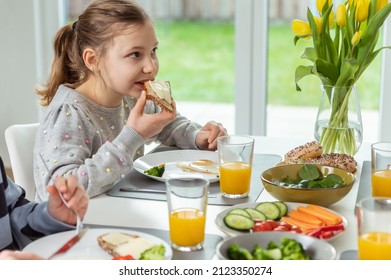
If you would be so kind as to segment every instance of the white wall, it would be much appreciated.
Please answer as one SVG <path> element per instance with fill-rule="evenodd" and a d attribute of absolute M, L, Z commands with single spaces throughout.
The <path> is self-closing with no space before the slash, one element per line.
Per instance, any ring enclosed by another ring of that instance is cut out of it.
<path fill-rule="evenodd" d="M 3 159 L 6 166 L 10 166 L 8 153 L 5 142 L 4 133 L 5 129 L 10 125 L 14 123 L 22 123 L 37 122 L 38 116 L 36 107 L 37 99 L 33 92 L 36 79 L 35 74 L 35 51 L 34 30 L 33 1 L 13 0 L 0 0 L 0 67 L 0 135 L 0 154 Z"/>
<path fill-rule="evenodd" d="M 54 33 L 58 28 L 58 11 L 61 1 L 45 0 L 0 0 L 0 136 L 0 154 L 6 166 L 10 167 L 9 157 L 5 142 L 4 133 L 5 129 L 12 124 L 21 123 L 29 123 L 38 122 L 39 116 L 38 98 L 34 92 L 36 82 L 42 79 L 48 71 L 51 61 L 51 39 Z M 46 59 L 38 59 L 44 56 Z"/>

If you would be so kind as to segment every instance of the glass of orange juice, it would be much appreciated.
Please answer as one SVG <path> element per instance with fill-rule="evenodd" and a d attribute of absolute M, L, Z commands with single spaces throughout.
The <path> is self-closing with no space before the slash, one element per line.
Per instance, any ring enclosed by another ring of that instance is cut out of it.
<path fill-rule="evenodd" d="M 206 212 L 208 200 L 208 191 L 209 181 L 202 178 L 174 178 L 166 180 L 169 217 L 170 240 L 172 247 L 180 251 L 193 251 L 202 249 L 205 236 L 205 232 Z"/>
<path fill-rule="evenodd" d="M 231 198 L 240 198 L 247 197 L 250 190 L 251 181 L 252 167 L 254 144 L 254 139 L 248 136 L 232 135 L 218 137 L 219 173 L 220 171 L 220 189 L 224 197 Z"/>
<path fill-rule="evenodd" d="M 358 258 L 361 260 L 391 260 L 391 199 L 383 197 L 369 197 L 361 200 L 356 206 L 356 213 L 358 224 Z"/>
<path fill-rule="evenodd" d="M 371 149 L 371 155 L 372 177 L 372 196 L 376 197 L 380 196 L 383 197 L 387 197 L 391 198 L 391 142 L 380 142 L 372 144 Z"/>

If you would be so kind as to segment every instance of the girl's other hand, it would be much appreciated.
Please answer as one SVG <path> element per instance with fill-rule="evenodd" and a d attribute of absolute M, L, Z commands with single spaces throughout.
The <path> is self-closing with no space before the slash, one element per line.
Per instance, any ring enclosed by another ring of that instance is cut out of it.
<path fill-rule="evenodd" d="M 200 150 L 209 150 L 213 151 L 217 149 L 217 138 L 221 136 L 227 135 L 227 131 L 223 126 L 221 123 L 218 123 L 213 121 L 209 121 L 206 125 L 203 126 L 199 132 L 196 137 L 196 144 Z"/>
<path fill-rule="evenodd" d="M 150 138 L 161 132 L 166 125 L 170 122 L 175 119 L 176 115 L 176 105 L 174 101 L 173 106 L 173 112 L 169 112 L 163 109 L 160 113 L 152 114 L 145 114 L 144 109 L 146 102 L 146 92 L 143 90 L 135 106 L 131 111 L 128 118 L 126 124 L 130 127 L 136 130 L 145 140 Z"/>

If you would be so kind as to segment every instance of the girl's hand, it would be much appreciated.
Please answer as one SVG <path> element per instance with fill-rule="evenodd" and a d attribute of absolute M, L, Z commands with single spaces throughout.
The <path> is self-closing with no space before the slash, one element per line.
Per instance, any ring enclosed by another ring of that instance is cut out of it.
<path fill-rule="evenodd" d="M 217 138 L 221 136 L 227 135 L 227 130 L 223 127 L 221 123 L 213 122 L 215 121 L 210 121 L 204 126 L 203 126 L 199 132 L 196 137 L 196 144 L 200 150 L 211 150 L 213 151 L 217 149 Z"/>
<path fill-rule="evenodd" d="M 79 215 L 83 219 L 88 207 L 89 198 L 83 186 L 80 186 L 78 182 L 77 176 L 72 175 L 65 179 L 59 176 L 55 179 L 54 185 L 48 186 L 47 190 L 49 193 L 48 210 L 52 217 L 62 222 L 66 223 L 70 225 L 75 225 L 77 219 L 72 210 L 69 209 L 63 202 L 60 197 L 59 193 L 62 193 L 64 198 L 67 202 L 70 208 L 74 209 Z"/>
<path fill-rule="evenodd" d="M 144 109 L 146 102 L 146 92 L 143 90 L 135 106 L 131 111 L 128 118 L 126 124 L 130 127 L 136 130 L 144 139 L 148 139 L 152 137 L 161 132 L 166 125 L 170 122 L 175 119 L 176 115 L 176 105 L 174 101 L 173 106 L 173 112 L 169 112 L 163 109 L 160 113 L 152 114 L 145 114 Z"/>

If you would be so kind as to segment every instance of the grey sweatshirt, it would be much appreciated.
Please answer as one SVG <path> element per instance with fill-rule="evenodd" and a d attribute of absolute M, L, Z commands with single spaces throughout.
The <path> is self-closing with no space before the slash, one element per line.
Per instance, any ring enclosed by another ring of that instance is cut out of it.
<path fill-rule="evenodd" d="M 107 191 L 118 181 L 131 171 L 133 167 L 133 161 L 144 154 L 144 140 L 136 131 L 125 125 L 130 112 L 137 100 L 130 97 L 124 97 L 122 104 L 115 108 L 107 108 L 96 104 L 71 88 L 61 85 L 47 109 L 43 120 L 37 132 L 34 150 L 34 176 L 37 189 L 36 199 L 40 201 L 47 200 L 47 194 L 44 188 L 57 176 L 66 176 L 70 174 L 78 175 L 79 181 L 86 189 L 91 198 Z M 174 145 L 181 149 L 197 149 L 195 138 L 201 126 L 178 114 L 177 118 L 168 124 L 158 136 L 147 141 L 155 141 L 168 145 Z M 159 112 L 160 108 L 148 100 L 144 112 L 153 114 Z"/>

